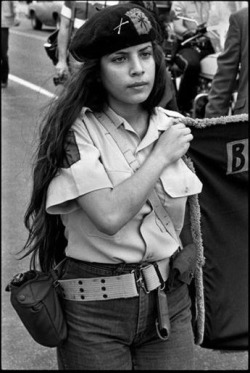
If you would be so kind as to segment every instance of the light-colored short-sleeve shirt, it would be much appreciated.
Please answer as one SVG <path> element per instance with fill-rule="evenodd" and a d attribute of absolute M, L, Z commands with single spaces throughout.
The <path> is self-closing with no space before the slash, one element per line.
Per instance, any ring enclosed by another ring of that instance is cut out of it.
<path fill-rule="evenodd" d="M 152 209 L 150 204 L 146 203 L 130 221 L 115 234 L 111 236 L 99 231 L 76 201 L 78 197 L 90 192 L 104 188 L 112 188 L 132 176 L 133 172 L 113 138 L 100 122 L 100 117 L 87 108 L 83 108 L 80 116 L 76 121 L 69 132 L 66 143 L 66 156 L 57 175 L 51 182 L 48 189 L 46 208 L 49 214 L 60 214 L 63 222 L 68 243 L 66 250 L 66 256 L 85 261 L 105 263 L 138 263 L 144 261 L 152 262 L 169 257 L 177 250 L 178 244 L 172 236 L 166 231 Z M 173 221 L 177 234 L 180 234 L 184 220 L 186 200 L 189 195 L 200 193 L 203 185 L 196 176 L 181 159 L 164 170 L 156 184 L 156 191 L 164 207 Z M 146 160 L 160 134 L 169 128 L 171 117 L 182 116 L 178 113 L 167 111 L 161 108 L 156 108 L 155 113 L 151 115 L 147 132 L 142 141 L 129 123 L 109 108 L 106 108 L 105 113 L 107 117 L 127 141 L 129 147 L 140 164 Z"/>
<path fill-rule="evenodd" d="M 102 8 L 102 5 L 97 2 L 93 1 L 88 1 L 84 0 L 86 1 L 65 1 L 62 7 L 61 12 L 61 16 L 62 16 L 68 19 L 71 19 L 72 15 L 72 11 L 74 11 L 74 29 L 77 29 L 81 27 L 86 21 L 89 18 L 98 11 L 97 8 Z"/>

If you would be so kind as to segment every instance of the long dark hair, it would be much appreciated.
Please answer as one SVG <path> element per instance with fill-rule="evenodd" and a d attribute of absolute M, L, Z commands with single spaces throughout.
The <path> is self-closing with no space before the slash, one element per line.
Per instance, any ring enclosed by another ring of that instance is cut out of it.
<path fill-rule="evenodd" d="M 36 268 L 38 259 L 41 270 L 45 272 L 49 270 L 64 257 L 64 251 L 67 244 L 67 241 L 64 235 L 64 227 L 61 221 L 60 215 L 51 215 L 46 212 L 46 198 L 48 186 L 59 170 L 64 158 L 64 144 L 65 138 L 70 128 L 78 117 L 83 106 L 87 106 L 95 112 L 101 111 L 106 103 L 106 93 L 100 79 L 100 60 L 91 60 L 85 62 L 76 74 L 72 76 L 59 96 L 51 102 L 49 109 L 43 119 L 40 126 L 40 137 L 38 146 L 35 155 L 35 160 L 33 168 L 33 187 L 30 202 L 24 217 L 24 223 L 29 232 L 29 236 L 21 252 L 25 251 L 21 259 L 32 253 L 29 267 Z M 158 44 L 153 43 L 154 56 L 156 65 L 155 83 L 152 90 L 148 98 L 142 105 L 151 114 L 154 108 L 160 101 L 164 93 L 166 72 L 164 56 L 161 48 Z"/>

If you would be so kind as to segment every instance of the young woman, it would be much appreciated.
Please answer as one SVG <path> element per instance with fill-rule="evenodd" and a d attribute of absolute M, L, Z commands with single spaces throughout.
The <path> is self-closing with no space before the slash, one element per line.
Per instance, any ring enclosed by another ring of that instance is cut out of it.
<path fill-rule="evenodd" d="M 196 175 L 190 171 L 181 158 L 187 151 L 193 137 L 189 129 L 182 123 L 180 114 L 157 107 L 165 90 L 165 67 L 163 53 L 157 42 L 157 29 L 152 15 L 143 8 L 130 3 L 105 8 L 89 19 L 77 32 L 70 46 L 71 54 L 84 64 L 51 107 L 43 125 L 34 173 L 34 186 L 31 200 L 25 219 L 30 235 L 25 247 L 31 255 L 34 266 L 38 254 L 41 269 L 48 270 L 65 255 L 67 259 L 62 265 L 61 285 L 64 292 L 63 305 L 68 326 L 68 338 L 58 349 L 58 369 L 89 370 L 160 370 L 193 369 L 193 335 L 191 325 L 190 299 L 187 285 L 173 276 L 171 264 L 179 251 L 192 242 L 189 232 L 183 229 L 187 197 L 200 192 L 202 185 Z M 174 233 L 169 227 L 173 221 Z"/>

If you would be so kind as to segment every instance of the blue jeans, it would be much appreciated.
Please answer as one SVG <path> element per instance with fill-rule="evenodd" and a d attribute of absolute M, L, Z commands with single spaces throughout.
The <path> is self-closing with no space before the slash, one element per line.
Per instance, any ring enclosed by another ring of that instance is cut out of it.
<path fill-rule="evenodd" d="M 171 325 L 171 334 L 168 340 L 164 341 L 159 338 L 156 331 L 155 322 L 157 316 L 156 311 L 156 290 L 146 294 L 142 288 L 138 289 L 139 297 L 120 299 L 82 302 L 63 300 L 68 328 L 68 338 L 57 350 L 59 370 L 187 370 L 194 370 L 194 338 L 191 323 L 190 299 L 186 283 L 178 287 L 167 293 Z M 88 264 L 84 262 L 68 259 L 61 279 L 78 278 L 86 278 L 117 275 L 129 272 L 123 269 L 124 265 Z"/>

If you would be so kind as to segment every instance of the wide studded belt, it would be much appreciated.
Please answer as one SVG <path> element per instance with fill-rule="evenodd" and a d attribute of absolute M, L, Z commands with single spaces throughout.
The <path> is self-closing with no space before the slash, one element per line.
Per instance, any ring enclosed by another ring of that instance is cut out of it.
<path fill-rule="evenodd" d="M 67 300 L 80 301 L 90 301 L 137 297 L 140 293 L 138 291 L 140 287 L 147 293 L 152 291 L 159 287 L 163 288 L 168 278 L 169 270 L 169 257 L 167 259 L 136 268 L 129 273 L 116 276 L 88 278 L 80 278 L 65 280 L 58 280 L 58 282 L 62 291 L 62 297 Z"/>

